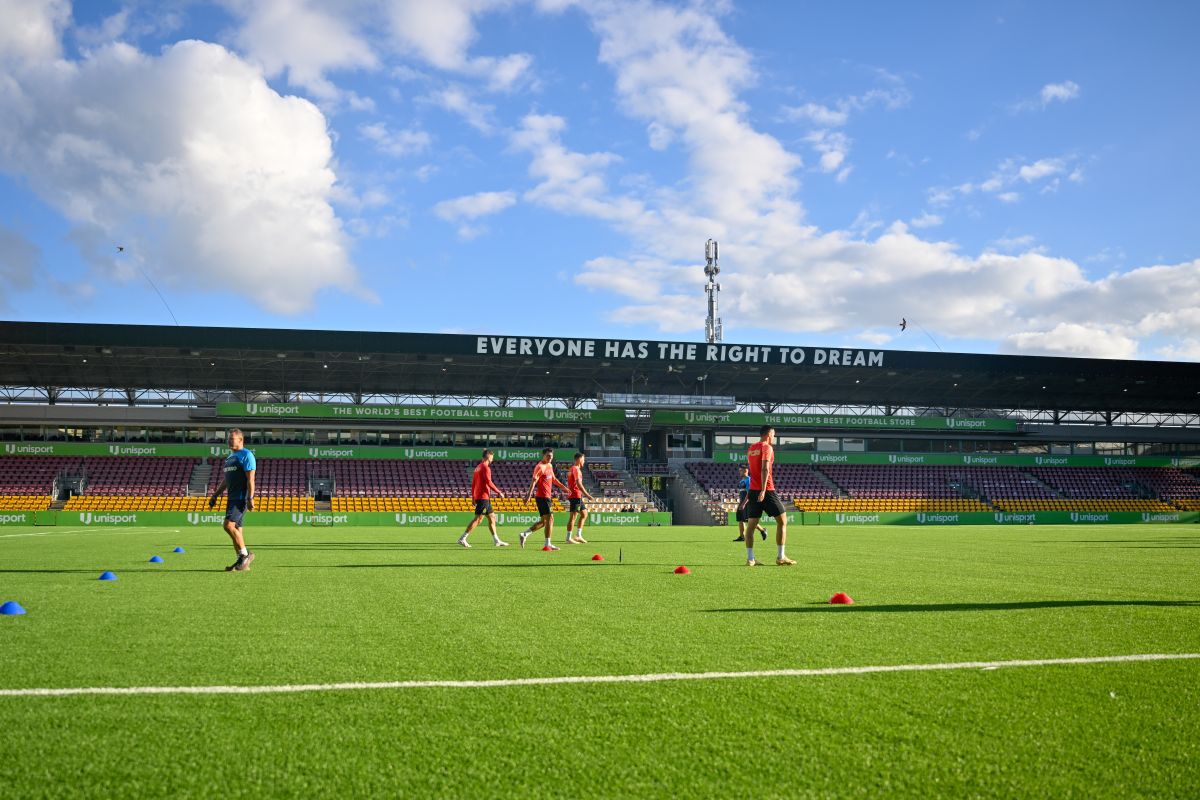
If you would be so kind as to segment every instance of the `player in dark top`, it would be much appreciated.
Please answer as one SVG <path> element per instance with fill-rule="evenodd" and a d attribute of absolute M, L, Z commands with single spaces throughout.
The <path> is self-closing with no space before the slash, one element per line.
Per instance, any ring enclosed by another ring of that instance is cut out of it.
<path fill-rule="evenodd" d="M 738 503 L 735 514 L 735 518 L 738 524 L 739 535 L 732 541 L 739 542 L 745 541 L 745 525 L 746 521 L 745 510 L 749 497 L 750 480 L 747 466 L 739 466 L 738 495 Z M 766 529 L 759 524 L 758 531 L 764 541 L 767 535 Z"/>
<path fill-rule="evenodd" d="M 256 555 L 246 547 L 242 530 L 242 523 L 245 512 L 254 510 L 255 477 L 256 463 L 254 455 L 244 447 L 244 435 L 240 429 L 232 429 L 228 435 L 228 442 L 231 452 L 223 464 L 223 478 L 209 501 L 209 508 L 214 507 L 222 492 L 228 491 L 224 528 L 232 540 L 238 559 L 225 571 L 247 571 Z"/>
<path fill-rule="evenodd" d="M 505 494 L 494 483 L 492 479 L 491 466 L 494 456 L 490 449 L 484 449 L 480 463 L 475 468 L 472 478 L 472 498 L 474 502 L 474 518 L 467 526 L 457 544 L 469 549 L 468 537 L 486 515 L 495 547 L 507 547 L 508 543 L 501 540 L 496 530 L 496 517 L 492 509 L 491 498 L 492 492 L 502 498 Z"/>

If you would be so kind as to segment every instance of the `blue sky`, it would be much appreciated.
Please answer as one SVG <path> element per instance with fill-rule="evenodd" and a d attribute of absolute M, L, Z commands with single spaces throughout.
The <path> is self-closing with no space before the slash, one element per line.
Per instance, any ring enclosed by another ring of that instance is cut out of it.
<path fill-rule="evenodd" d="M 1196 242 L 1200 59 L 1191 41 L 1200 13 L 1191 3 L 995 3 L 609 2 L 605 0 L 287 0 L 144 3 L 0 0 L 0 300 L 9 319 L 170 324 L 155 284 L 181 324 L 699 339 L 704 333 L 703 244 L 710 236 L 720 240 L 726 341 L 1191 360 L 1200 359 L 1200 243 Z"/>

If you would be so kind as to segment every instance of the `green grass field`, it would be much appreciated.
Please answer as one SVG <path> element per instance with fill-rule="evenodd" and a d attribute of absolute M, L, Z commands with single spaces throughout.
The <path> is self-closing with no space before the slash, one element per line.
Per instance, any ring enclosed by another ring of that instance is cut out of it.
<path fill-rule="evenodd" d="M 0 601 L 18 600 L 29 614 L 0 618 L 0 689 L 40 687 L 223 686 L 764 670 L 1200 652 L 1200 529 L 1193 526 L 1127 526 L 793 529 L 789 552 L 797 567 L 775 568 L 773 544 L 756 548 L 767 565 L 748 570 L 728 528 L 590 529 L 591 544 L 546 554 L 537 549 L 493 549 L 481 528 L 470 551 L 454 546 L 455 530 L 352 528 L 256 529 L 251 516 L 246 535 L 259 557 L 249 573 L 225 573 L 233 553 L 220 529 L 4 529 L 0 534 Z M 1195 797 L 1200 781 L 1200 660 L 794 677 L 759 677 L 650 683 L 377 689 L 289 694 L 0 697 L 0 797 L 420 796 L 437 797 Z M 852 594 L 855 606 L 834 608 L 824 602 L 837 590 Z M 115 584 L 95 580 L 106 568 L 120 574 Z M 671 574 L 679 563 L 693 568 L 689 577 Z"/>

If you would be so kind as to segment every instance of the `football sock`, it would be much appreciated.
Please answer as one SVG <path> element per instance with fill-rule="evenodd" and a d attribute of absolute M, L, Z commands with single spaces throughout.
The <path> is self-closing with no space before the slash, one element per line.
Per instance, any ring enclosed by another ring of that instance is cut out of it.
<path fill-rule="evenodd" d="M 240 556 L 247 556 L 248 554 L 248 548 L 243 547 L 238 551 Z"/>
<path fill-rule="evenodd" d="M 785 558 L 785 545 L 778 545 L 778 558 L 781 559 Z"/>
<path fill-rule="evenodd" d="M 755 560 L 753 548 L 747 548 L 746 555 L 748 561 Z"/>

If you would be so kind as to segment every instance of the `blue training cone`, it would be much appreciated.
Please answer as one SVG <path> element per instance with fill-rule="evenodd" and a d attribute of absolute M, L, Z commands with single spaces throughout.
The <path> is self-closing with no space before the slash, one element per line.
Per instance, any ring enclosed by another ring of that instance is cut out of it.
<path fill-rule="evenodd" d="M 149 563 L 163 563 L 163 558 L 157 555 L 153 555 L 149 560 Z"/>
<path fill-rule="evenodd" d="M 99 576 L 99 580 L 104 581 L 115 581 L 119 579 L 116 574 L 110 571 L 105 571 Z"/>
<path fill-rule="evenodd" d="M 8 601 L 0 605 L 0 615 L 25 615 L 26 611 L 17 601 Z"/>
<path fill-rule="evenodd" d="M 174 548 L 173 553 L 181 554 L 186 552 L 184 548 L 179 546 L 178 546 Z"/>

